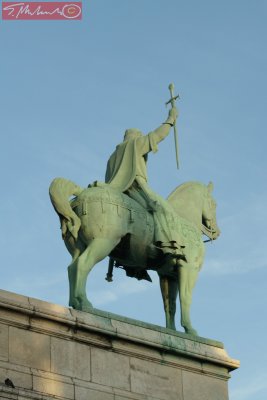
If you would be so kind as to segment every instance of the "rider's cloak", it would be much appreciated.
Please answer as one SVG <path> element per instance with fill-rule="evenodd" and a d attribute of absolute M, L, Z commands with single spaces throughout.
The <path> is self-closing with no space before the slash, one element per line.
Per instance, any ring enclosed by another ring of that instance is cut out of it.
<path fill-rule="evenodd" d="M 155 225 L 155 242 L 160 243 L 160 247 L 166 247 L 166 252 L 170 252 L 170 248 L 177 249 L 176 243 L 184 247 L 184 242 L 176 225 L 177 216 L 169 203 L 160 196 L 151 190 L 147 183 L 146 156 L 149 151 L 157 152 L 157 144 L 159 141 L 155 131 L 150 133 L 151 134 L 125 141 L 118 145 L 108 161 L 106 171 L 105 182 L 109 184 L 114 188 L 122 192 L 129 191 L 130 196 L 139 202 L 135 191 L 132 187 L 133 183 L 137 180 L 139 187 L 137 191 L 138 194 L 142 193 L 146 200 L 145 208 L 149 208 L 152 202 L 157 208 L 153 210 L 153 214 Z"/>
<path fill-rule="evenodd" d="M 123 142 L 116 147 L 116 149 L 110 157 L 107 164 L 106 174 L 105 178 L 105 182 L 109 184 L 113 187 L 123 192 L 129 189 L 133 183 L 136 177 L 137 173 L 137 163 L 140 162 L 140 155 L 137 148 L 137 141 L 141 138 L 134 138 L 134 139 Z M 141 141 L 148 141 L 149 151 L 156 152 L 157 150 L 157 143 L 152 133 L 142 137 Z M 144 176 L 145 180 L 147 180 L 146 173 L 146 168 L 144 167 L 142 172 Z M 144 153 L 144 164 L 147 156 Z"/>

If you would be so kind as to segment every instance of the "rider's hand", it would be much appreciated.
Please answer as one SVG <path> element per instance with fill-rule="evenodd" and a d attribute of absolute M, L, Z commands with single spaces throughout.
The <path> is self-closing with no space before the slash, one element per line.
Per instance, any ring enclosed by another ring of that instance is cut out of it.
<path fill-rule="evenodd" d="M 166 122 L 169 123 L 173 125 L 175 122 L 178 116 L 178 109 L 177 111 L 176 107 L 172 107 L 169 112 L 168 118 Z"/>

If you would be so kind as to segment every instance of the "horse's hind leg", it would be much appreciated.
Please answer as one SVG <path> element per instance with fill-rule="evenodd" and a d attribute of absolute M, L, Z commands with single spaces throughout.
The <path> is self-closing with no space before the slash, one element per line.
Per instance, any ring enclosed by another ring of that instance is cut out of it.
<path fill-rule="evenodd" d="M 93 307 L 87 298 L 86 293 L 86 286 L 87 276 L 94 266 L 97 263 L 106 257 L 113 249 L 118 243 L 120 239 L 109 239 L 97 238 L 90 241 L 88 245 L 81 255 L 75 260 L 74 260 L 68 268 L 70 291 L 70 298 L 69 305 L 76 309 L 84 311 L 88 311 Z"/>
<path fill-rule="evenodd" d="M 86 248 L 85 244 L 81 241 L 79 237 L 76 241 L 73 236 L 68 232 L 64 239 L 65 244 L 69 252 L 72 256 L 72 261 L 71 265 L 73 265 L 81 254 L 83 253 Z M 69 294 L 69 302 L 70 304 L 73 298 L 73 288 L 70 284 L 69 289 L 70 293 Z"/>

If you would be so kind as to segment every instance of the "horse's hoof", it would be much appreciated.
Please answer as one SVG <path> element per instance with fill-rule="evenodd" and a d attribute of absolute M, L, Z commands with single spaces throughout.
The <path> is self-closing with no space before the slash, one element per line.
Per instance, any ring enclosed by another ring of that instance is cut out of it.
<path fill-rule="evenodd" d="M 176 331 L 176 327 L 175 324 L 170 324 L 172 325 L 166 325 L 166 328 L 172 330 Z"/>
<path fill-rule="evenodd" d="M 191 328 L 185 328 L 185 333 L 193 336 L 198 336 L 198 333 L 195 329 Z"/>
<path fill-rule="evenodd" d="M 88 303 L 90 304 L 84 304 L 82 305 L 80 310 L 84 312 L 91 312 L 93 309 L 93 307 L 91 303 L 89 301 Z"/>
<path fill-rule="evenodd" d="M 93 305 L 88 301 L 90 300 L 86 299 L 80 300 L 76 299 L 71 302 L 70 301 L 70 306 L 77 310 L 85 312 L 91 312 L 93 308 Z"/>

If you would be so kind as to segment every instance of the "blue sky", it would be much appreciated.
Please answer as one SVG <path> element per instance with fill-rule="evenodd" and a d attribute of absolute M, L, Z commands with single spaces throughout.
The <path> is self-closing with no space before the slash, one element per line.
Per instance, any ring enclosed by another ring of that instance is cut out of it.
<path fill-rule="evenodd" d="M 169 99 L 168 84 L 173 81 L 180 95 L 178 124 L 180 148 L 180 171 L 176 170 L 172 134 L 161 145 L 158 153 L 150 157 L 148 170 L 151 187 L 165 197 L 178 185 L 189 180 L 214 181 L 214 195 L 218 204 L 218 223 L 223 233 L 216 243 L 207 246 L 206 259 L 194 292 L 192 319 L 201 336 L 223 341 L 230 356 L 241 360 L 241 366 L 229 383 L 231 400 L 265 400 L 267 395 L 266 307 L 267 291 L 267 245 L 266 132 L 267 68 L 266 43 L 267 2 L 262 0 L 191 1 L 167 0 L 97 0 L 84 2 L 84 16 L 82 21 L 0 21 L 1 137 L 1 177 L 2 195 L 0 243 L 2 250 L 1 264 L 2 268 L 1 288 L 63 305 L 68 304 L 68 285 L 66 268 L 71 259 L 61 240 L 58 221 L 48 197 L 48 187 L 54 177 L 63 176 L 85 186 L 96 179 L 103 180 L 107 160 L 126 128 L 137 127 L 146 132 L 156 128 L 166 117 L 165 101 Z M 88 296 L 97 308 L 164 326 L 164 316 L 157 277 L 153 275 L 153 284 L 136 282 L 116 271 L 115 282 L 109 285 L 104 279 L 108 264 L 104 261 L 94 268 L 88 283 Z"/>

